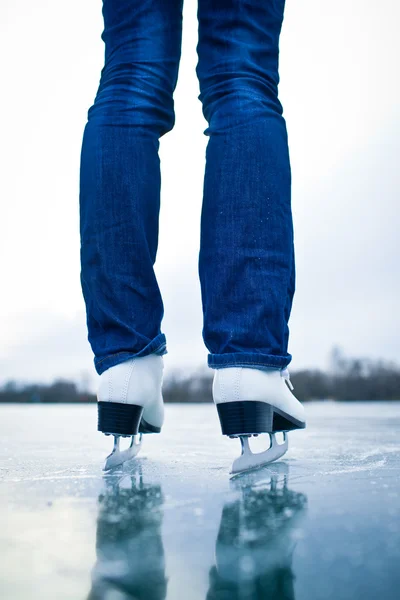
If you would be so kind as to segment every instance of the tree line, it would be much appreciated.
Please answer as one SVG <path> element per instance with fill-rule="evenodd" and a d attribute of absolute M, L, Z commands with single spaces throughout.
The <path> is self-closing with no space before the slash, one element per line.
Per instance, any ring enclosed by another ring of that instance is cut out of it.
<path fill-rule="evenodd" d="M 340 349 L 336 348 L 331 353 L 329 368 L 325 370 L 317 369 L 308 369 L 291 371 L 291 378 L 296 396 L 302 401 L 333 399 L 339 401 L 359 401 L 400 400 L 400 367 L 392 362 L 362 358 L 347 358 Z M 79 403 L 96 402 L 96 395 L 87 391 L 82 391 L 75 382 L 58 379 L 50 384 L 24 384 L 13 381 L 9 381 L 0 388 L 0 403 Z M 163 389 L 164 402 L 212 402 L 211 394 L 213 371 L 186 376 L 176 371 L 165 379 Z"/>

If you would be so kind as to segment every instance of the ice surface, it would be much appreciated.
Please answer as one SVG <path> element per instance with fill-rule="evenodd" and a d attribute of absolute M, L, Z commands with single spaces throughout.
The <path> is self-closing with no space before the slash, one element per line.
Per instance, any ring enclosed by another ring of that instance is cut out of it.
<path fill-rule="evenodd" d="M 213 405 L 167 405 L 163 434 L 145 436 L 141 454 L 118 474 L 102 473 L 105 456 L 111 452 L 112 440 L 96 432 L 96 407 L 59 405 L 0 406 L 0 432 L 1 438 L 0 481 L 0 597 L 9 600 L 83 599 L 204 600 L 318 600 L 399 599 L 400 580 L 400 403 L 307 404 L 308 429 L 289 434 L 289 450 L 284 458 L 263 469 L 229 480 L 231 462 L 240 452 L 240 441 L 222 438 Z"/>

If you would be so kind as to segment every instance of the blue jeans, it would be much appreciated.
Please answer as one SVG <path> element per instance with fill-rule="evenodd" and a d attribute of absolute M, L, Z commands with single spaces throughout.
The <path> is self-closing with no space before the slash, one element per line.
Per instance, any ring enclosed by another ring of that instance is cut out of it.
<path fill-rule="evenodd" d="M 284 0 L 198 0 L 199 35 L 197 72 L 203 109 L 208 126 L 204 133 L 208 136 L 202 210 L 199 267 L 204 318 L 203 339 L 209 352 L 208 363 L 211 368 L 242 366 L 258 368 L 284 368 L 292 360 L 288 351 L 288 325 L 295 285 L 295 270 L 291 205 L 291 176 L 286 127 L 277 93 L 279 40 L 284 10 Z M 181 51 L 182 0 L 103 0 L 105 60 L 95 101 L 89 110 L 82 141 L 80 187 L 81 281 L 87 312 L 88 338 L 94 353 L 95 367 L 99 375 L 108 368 L 132 357 L 166 353 L 166 337 L 161 331 L 163 304 L 153 268 L 157 253 L 160 186 L 159 138 L 172 129 L 175 121 L 173 94 L 176 85 Z"/>

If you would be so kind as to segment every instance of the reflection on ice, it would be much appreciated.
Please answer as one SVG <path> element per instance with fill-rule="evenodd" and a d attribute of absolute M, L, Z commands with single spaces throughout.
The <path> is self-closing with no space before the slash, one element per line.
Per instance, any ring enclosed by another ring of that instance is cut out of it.
<path fill-rule="evenodd" d="M 288 484 L 288 466 L 284 463 L 278 463 L 271 467 L 231 480 L 229 498 L 223 507 L 215 549 L 215 565 L 210 569 L 207 600 L 258 600 L 269 598 L 276 600 L 294 600 L 292 556 L 307 507 L 306 495 L 289 490 Z M 167 579 L 165 571 L 165 555 L 161 532 L 163 503 L 164 499 L 160 485 L 145 484 L 140 462 L 127 474 L 115 474 L 104 477 L 105 491 L 99 496 L 99 512 L 97 524 L 97 561 L 92 572 L 92 588 L 87 600 L 164 600 L 167 595 Z"/>
<path fill-rule="evenodd" d="M 294 600 L 292 557 L 298 534 L 300 524 L 306 512 L 307 500 L 306 495 L 292 491 L 288 487 L 288 467 L 285 463 L 275 464 L 274 468 L 253 473 L 232 480 L 231 484 L 238 497 L 224 505 L 216 545 L 216 563 L 210 571 L 210 587 L 206 600 L 258 600 L 270 598 L 276 600 Z"/>
<path fill-rule="evenodd" d="M 96 544 L 97 561 L 92 573 L 92 587 L 87 600 L 162 600 L 166 598 L 167 588 L 167 580 L 165 574 L 165 565 L 164 550 L 161 535 L 163 494 L 160 486 L 144 484 L 140 465 L 136 465 L 135 471 L 121 477 L 117 475 L 105 476 L 105 492 L 99 496 L 99 509 Z"/>

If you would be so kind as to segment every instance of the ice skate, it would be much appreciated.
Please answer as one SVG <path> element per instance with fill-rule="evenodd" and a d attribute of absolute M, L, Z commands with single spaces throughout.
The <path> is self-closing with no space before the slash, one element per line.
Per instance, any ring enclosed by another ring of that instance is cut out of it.
<path fill-rule="evenodd" d="M 114 446 L 111 454 L 107 457 L 104 467 L 106 471 L 121 465 L 125 462 L 135 457 L 141 449 L 143 433 L 160 433 L 164 418 L 164 409 L 161 389 L 163 372 L 163 357 L 152 354 L 141 358 L 134 358 L 107 369 L 100 377 L 100 382 L 97 395 L 98 403 L 98 430 L 109 436 L 114 436 Z M 120 447 L 120 438 L 131 438 L 130 446 L 123 451 Z"/>
<path fill-rule="evenodd" d="M 265 465 L 282 457 L 288 451 L 288 441 L 287 432 L 305 427 L 304 408 L 291 391 L 293 389 L 287 369 L 272 369 L 264 370 L 252 368 L 236 367 L 216 369 L 213 384 L 213 396 L 217 409 L 221 425 L 222 433 L 232 438 L 240 438 L 242 449 L 242 455 L 234 461 L 230 474 L 235 475 Z M 249 444 L 249 438 L 264 433 L 270 434 L 270 447 L 263 452 L 254 454 L 251 450 Z M 283 432 L 283 443 L 278 443 L 275 436 L 276 432 Z"/>

